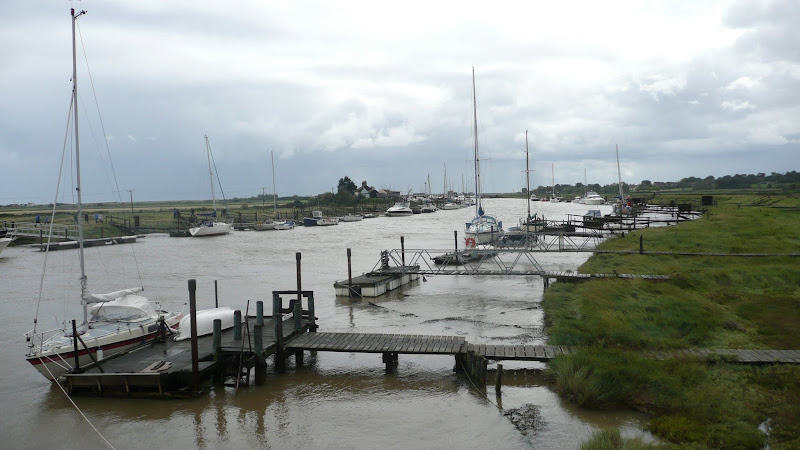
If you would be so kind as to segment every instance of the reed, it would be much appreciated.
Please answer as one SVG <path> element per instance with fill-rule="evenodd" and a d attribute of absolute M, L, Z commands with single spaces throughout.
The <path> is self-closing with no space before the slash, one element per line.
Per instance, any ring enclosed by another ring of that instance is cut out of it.
<path fill-rule="evenodd" d="M 640 351 L 691 348 L 755 348 L 800 349 L 800 258 L 793 256 L 675 256 L 644 254 L 596 254 L 581 267 L 580 272 L 610 272 L 670 275 L 669 281 L 656 282 L 641 280 L 595 280 L 580 284 L 556 283 L 547 291 L 543 304 L 549 343 L 580 346 L 584 349 L 569 357 L 558 358 L 550 365 L 549 375 L 560 395 L 586 408 L 632 407 L 653 414 L 649 429 L 666 441 L 691 446 L 718 448 L 761 448 L 767 443 L 773 447 L 796 448 L 800 440 L 800 368 L 793 366 L 739 366 L 722 359 L 706 364 L 689 359 L 647 360 Z M 640 236 L 644 237 L 644 250 L 705 253 L 800 253 L 800 221 L 797 198 L 788 196 L 763 202 L 757 197 L 731 196 L 719 199 L 703 218 L 676 226 L 638 231 L 603 243 L 600 248 L 638 251 Z M 771 426 L 769 436 L 757 428 L 769 417 Z M 760 202 L 771 206 L 749 206 Z"/>

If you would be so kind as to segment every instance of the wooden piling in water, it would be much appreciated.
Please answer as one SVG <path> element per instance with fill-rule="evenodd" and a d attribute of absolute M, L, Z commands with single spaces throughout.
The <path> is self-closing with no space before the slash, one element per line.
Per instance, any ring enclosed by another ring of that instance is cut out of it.
<path fill-rule="evenodd" d="M 285 372 L 284 346 L 283 339 L 283 334 L 282 305 L 282 301 L 278 293 L 274 292 L 273 295 L 273 301 L 272 318 L 274 323 L 275 351 L 275 363 L 276 371 L 281 372 Z M 298 295 L 300 295 L 300 291 L 298 291 Z"/>
<path fill-rule="evenodd" d="M 216 373 L 213 381 L 218 382 L 222 381 L 221 376 L 223 367 L 221 337 L 222 332 L 221 319 L 214 319 L 213 324 L 213 343 L 212 345 L 214 357 L 214 361 L 216 362 Z"/>
<path fill-rule="evenodd" d="M 241 328 L 242 319 L 241 321 L 242 314 L 240 310 L 234 310 L 233 337 L 234 341 L 240 341 L 242 338 L 242 326 Z"/>
<path fill-rule="evenodd" d="M 501 388 L 503 380 L 503 365 L 501 364 L 497 364 L 496 380 L 495 389 L 496 393 L 499 394 L 501 393 Z"/>
<path fill-rule="evenodd" d="M 266 365 L 264 353 L 262 329 L 264 325 L 256 324 L 254 327 L 254 346 L 255 368 L 255 384 L 260 386 L 264 384 L 266 380 Z"/>
<path fill-rule="evenodd" d="M 192 370 L 191 382 L 192 384 L 192 389 L 196 391 L 198 389 L 199 381 L 199 362 L 197 336 L 196 305 L 196 280 L 191 278 L 188 282 L 188 286 L 190 298 L 190 318 L 191 348 Z"/>

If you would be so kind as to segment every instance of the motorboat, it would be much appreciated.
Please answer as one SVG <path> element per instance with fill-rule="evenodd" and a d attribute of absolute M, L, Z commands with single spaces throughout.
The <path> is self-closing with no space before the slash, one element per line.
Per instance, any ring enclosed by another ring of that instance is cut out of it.
<path fill-rule="evenodd" d="M 588 205 L 600 205 L 605 204 L 605 199 L 594 191 L 589 191 L 586 195 L 582 200 L 582 203 Z"/>
<path fill-rule="evenodd" d="M 396 202 L 393 206 L 387 209 L 386 214 L 387 216 L 394 217 L 408 216 L 413 215 L 413 211 L 409 205 L 405 202 Z"/>
<path fill-rule="evenodd" d="M 338 225 L 339 219 L 335 217 L 324 217 L 322 211 L 312 211 L 312 217 L 305 217 L 303 220 L 303 224 L 306 226 L 325 226 Z"/>
<path fill-rule="evenodd" d="M 347 213 L 349 214 L 345 214 L 342 218 L 342 221 L 347 222 L 354 222 L 363 220 L 364 216 L 362 214 L 352 213 Z"/>

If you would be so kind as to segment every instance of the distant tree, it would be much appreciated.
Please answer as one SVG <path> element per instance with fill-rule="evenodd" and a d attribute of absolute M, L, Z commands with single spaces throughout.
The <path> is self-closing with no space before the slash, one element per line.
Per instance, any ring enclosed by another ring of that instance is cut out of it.
<path fill-rule="evenodd" d="M 347 193 L 352 195 L 356 192 L 357 188 L 356 184 L 347 176 L 345 176 L 339 180 L 337 189 L 337 193 Z"/>
<path fill-rule="evenodd" d="M 642 180 L 640 184 L 642 186 L 652 186 L 652 182 L 649 180 Z"/>
<path fill-rule="evenodd" d="M 521 191 L 523 194 L 527 194 L 528 190 L 527 188 L 522 188 Z"/>

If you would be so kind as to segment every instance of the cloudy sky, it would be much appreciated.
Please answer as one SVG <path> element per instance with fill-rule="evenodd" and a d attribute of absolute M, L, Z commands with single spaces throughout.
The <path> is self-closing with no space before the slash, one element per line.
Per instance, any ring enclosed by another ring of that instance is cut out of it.
<path fill-rule="evenodd" d="M 432 192 L 441 192 L 445 185 L 457 189 L 473 183 L 472 67 L 476 81 L 479 147 L 484 192 L 517 191 L 525 186 L 525 133 L 528 129 L 531 164 L 535 170 L 533 185 L 583 182 L 609 184 L 617 180 L 615 147 L 618 143 L 624 182 L 679 180 L 683 177 L 798 170 L 800 166 L 800 12 L 799 0 L 759 1 L 629 1 L 487 2 L 453 1 L 243 1 L 231 2 L 192 0 L 14 2 L 4 9 L 0 23 L 0 204 L 54 201 L 67 125 L 72 73 L 70 7 L 88 10 L 78 21 L 82 182 L 85 202 L 127 200 L 131 189 L 135 200 L 210 199 L 204 135 L 208 135 L 226 198 L 247 197 L 272 190 L 270 151 L 274 151 L 278 194 L 316 194 L 334 189 L 342 175 L 383 189 L 423 191 L 429 178 Z M 59 201 L 71 201 L 73 183 L 67 155 Z"/>

